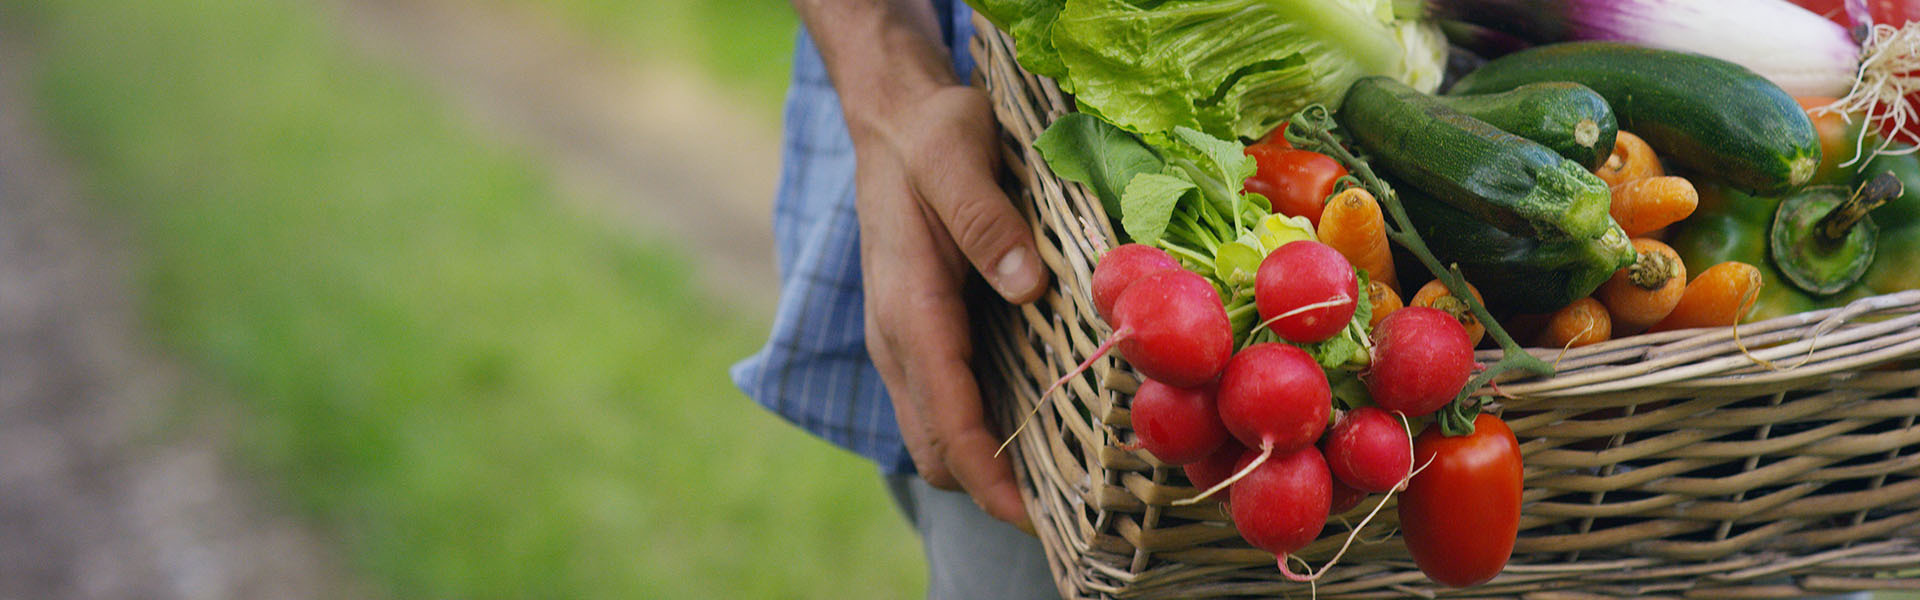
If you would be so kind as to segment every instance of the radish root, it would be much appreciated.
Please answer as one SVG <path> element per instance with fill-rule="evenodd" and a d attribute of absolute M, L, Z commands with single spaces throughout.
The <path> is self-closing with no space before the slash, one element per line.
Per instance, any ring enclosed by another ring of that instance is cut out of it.
<path fill-rule="evenodd" d="M 1741 340 L 1739 319 L 1737 316 L 1732 327 L 1733 343 L 1740 353 L 1757 365 L 1770 371 L 1779 372 L 1784 370 L 1774 363 L 1753 354 L 1745 342 Z M 1757 298 L 1759 288 L 1754 288 L 1741 297 L 1740 305 L 1745 306 L 1750 302 L 1749 298 Z M 1808 355 L 1811 356 L 1811 350 Z"/>
<path fill-rule="evenodd" d="M 1252 472 L 1270 458 L 1274 449 L 1271 441 L 1262 443 L 1262 454 L 1232 476 L 1197 495 L 1190 498 L 1173 501 L 1172 506 L 1184 506 L 1196 504 L 1229 487 L 1235 482 Z"/>
<path fill-rule="evenodd" d="M 1252 330 L 1257 332 L 1268 328 L 1271 324 L 1283 319 L 1301 314 L 1308 311 L 1357 303 L 1357 299 L 1342 295 L 1332 297 L 1323 301 L 1301 306 L 1257 323 Z M 1250 346 L 1254 339 L 1250 337 L 1247 342 Z"/>
<path fill-rule="evenodd" d="M 1581 337 L 1593 331 L 1596 327 L 1596 323 L 1589 319 L 1586 327 L 1576 334 L 1569 337 L 1571 338 L 1560 350 L 1552 364 L 1553 367 L 1557 372 L 1564 357 Z"/>
<path fill-rule="evenodd" d="M 1358 525 L 1353 527 L 1340 549 L 1328 562 L 1318 570 L 1306 575 L 1294 573 L 1288 566 L 1286 556 L 1279 559 L 1279 568 L 1283 576 L 1294 582 L 1314 583 L 1336 565 L 1360 534 L 1364 528 L 1384 507 L 1391 499 L 1394 494 L 1407 488 L 1411 479 L 1431 465 L 1435 457 L 1430 457 L 1426 463 L 1415 467 L 1410 453 L 1408 474 L 1382 497 L 1380 501 Z M 1402 420 L 1410 448 L 1413 443 L 1410 425 L 1404 413 L 1394 412 Z M 1302 563 L 1311 568 L 1303 559 Z"/>
<path fill-rule="evenodd" d="M 1845 116 L 1856 112 L 1866 115 L 1861 132 L 1855 141 L 1855 155 L 1841 166 L 1853 166 L 1866 158 L 1870 153 L 1864 151 L 1868 136 L 1890 123 L 1894 130 L 1904 129 L 1911 123 L 1920 122 L 1920 110 L 1906 101 L 1908 95 L 1920 91 L 1920 20 L 1898 27 L 1888 24 L 1875 25 L 1862 45 L 1860 65 L 1852 89 L 1836 102 L 1815 110 L 1823 113 L 1836 111 Z M 1915 152 L 1916 148 L 1888 151 L 1894 139 L 1885 136 L 1872 150 L 1871 154 L 1902 154 Z M 1875 111 L 1876 107 L 1884 107 L 1885 111 Z"/>
<path fill-rule="evenodd" d="M 1412 477 L 1425 470 L 1432 462 L 1431 457 L 1428 462 L 1415 469 L 1393 489 L 1389 490 L 1362 521 L 1352 529 L 1337 554 L 1318 570 L 1305 575 L 1293 572 L 1287 565 L 1284 557 L 1279 562 L 1281 574 L 1293 582 L 1314 583 L 1336 565 L 1357 538 L 1366 525 L 1378 514 L 1391 499 L 1394 494 L 1405 489 Z"/>
<path fill-rule="evenodd" d="M 1081 374 L 1096 361 L 1110 353 L 1117 343 L 1131 334 L 1131 329 L 1124 328 L 1115 332 L 1081 363 L 1053 383 L 1040 394 L 1033 408 L 995 451 L 994 456 L 998 458 L 1018 436 L 1046 404 L 1048 398 L 1067 382 Z"/>

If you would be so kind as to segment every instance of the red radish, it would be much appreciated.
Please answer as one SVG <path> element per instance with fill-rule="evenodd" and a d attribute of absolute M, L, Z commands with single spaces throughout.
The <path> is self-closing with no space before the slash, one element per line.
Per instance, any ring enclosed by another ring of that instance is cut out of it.
<path fill-rule="evenodd" d="M 1331 476 L 1318 450 L 1311 445 L 1279 454 L 1260 464 L 1234 484 L 1230 491 L 1229 512 L 1239 533 L 1252 545 L 1284 557 L 1302 548 L 1317 538 L 1329 514 L 1331 489 Z M 1258 455 L 1250 451 L 1239 461 L 1242 466 L 1251 465 Z"/>
<path fill-rule="evenodd" d="M 1103 318 L 1111 320 L 1113 306 L 1122 292 L 1134 282 L 1149 274 L 1163 270 L 1183 268 L 1178 262 L 1163 250 L 1142 244 L 1131 243 L 1118 246 L 1104 253 L 1094 271 L 1091 282 L 1091 295 L 1096 312 Z"/>
<path fill-rule="evenodd" d="M 1113 306 L 1114 323 L 1118 326 L 1107 343 L 1117 345 L 1118 352 L 1144 376 L 1178 387 L 1194 387 L 1213 381 L 1221 372 L 1233 353 L 1233 332 L 1216 288 L 1201 276 L 1183 269 L 1154 272 L 1137 281 L 1121 294 Z"/>
<path fill-rule="evenodd" d="M 1176 501 L 1174 505 L 1187 505 L 1203 500 L 1258 468 L 1267 460 L 1303 447 L 1311 447 L 1324 430 L 1330 414 L 1331 391 L 1324 372 L 1315 361 L 1300 348 L 1286 344 L 1269 342 L 1250 346 L 1234 356 L 1221 376 L 1217 391 L 1217 406 L 1222 422 L 1238 441 L 1250 448 L 1251 460 L 1243 463 L 1233 476 L 1193 497 Z"/>
<path fill-rule="evenodd" d="M 1324 430 L 1331 412 L 1331 392 L 1324 371 L 1306 352 L 1297 347 L 1280 343 L 1264 343 L 1250 346 L 1233 357 L 1222 374 L 1218 389 L 1217 405 L 1223 425 L 1243 444 L 1254 449 L 1270 448 L 1277 453 L 1312 445 Z"/>
<path fill-rule="evenodd" d="M 1419 306 L 1410 306 L 1393 312 L 1373 329 L 1372 364 L 1363 377 L 1373 399 L 1381 408 L 1414 417 L 1430 414 L 1450 402 L 1471 377 L 1474 364 L 1471 344 L 1460 321 L 1442 310 Z"/>
<path fill-rule="evenodd" d="M 1285 244 L 1271 252 L 1262 262 L 1256 274 L 1255 299 L 1263 323 L 1282 338 L 1297 343 L 1311 343 L 1325 340 L 1337 334 L 1349 324 L 1355 312 L 1359 295 L 1356 275 L 1350 262 L 1332 247 L 1311 240 L 1300 240 Z"/>
<path fill-rule="evenodd" d="M 1043 399 L 1091 366 L 1099 358 L 1116 349 L 1143 376 L 1176 387 L 1195 387 L 1215 381 L 1232 355 L 1234 343 L 1232 328 L 1216 288 L 1202 276 L 1183 269 L 1169 269 L 1151 273 L 1127 286 L 1115 302 L 1112 311 L 1115 328 L 1111 336 L 1087 358 L 1041 393 Z M 1002 450 L 1022 431 L 1033 413 L 1029 414 L 1001 446 Z M 1046 403 L 1036 403 L 1035 412 Z"/>
<path fill-rule="evenodd" d="M 1184 465 L 1182 470 L 1195 488 L 1203 490 L 1211 488 L 1225 481 L 1235 473 L 1235 467 L 1239 458 L 1248 452 L 1247 448 L 1232 439 L 1226 439 L 1219 448 L 1202 460 Z"/>
<path fill-rule="evenodd" d="M 1334 424 L 1323 445 L 1325 457 L 1336 480 L 1364 492 L 1386 492 L 1400 485 L 1413 469 L 1411 436 L 1401 421 L 1386 411 L 1376 407 L 1368 406 L 1348 411 Z"/>
<path fill-rule="evenodd" d="M 1331 479 L 1331 488 L 1329 514 L 1334 515 L 1344 514 L 1360 504 L 1367 494 L 1344 483 L 1336 476 Z"/>
<path fill-rule="evenodd" d="M 1149 378 L 1143 381 L 1132 399 L 1131 412 L 1132 425 L 1143 447 L 1165 464 L 1182 465 L 1201 461 L 1220 447 L 1229 438 L 1215 408 L 1215 391 L 1211 385 L 1194 388 L 1177 388 Z"/>

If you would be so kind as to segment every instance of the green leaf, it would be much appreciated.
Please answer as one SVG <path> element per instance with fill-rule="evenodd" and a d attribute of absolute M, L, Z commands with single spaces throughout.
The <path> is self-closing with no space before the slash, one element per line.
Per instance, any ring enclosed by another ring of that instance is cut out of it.
<path fill-rule="evenodd" d="M 1014 40 L 1017 60 L 1027 71 L 1056 79 L 1065 91 L 1072 92 L 1066 69 L 1053 42 L 1053 28 L 1066 0 L 968 0 L 968 4 L 1000 28 L 1008 32 Z"/>
<path fill-rule="evenodd" d="M 1419 55 L 1409 55 L 1396 28 L 1389 0 L 1169 0 L 1143 3 L 1136 0 L 1066 0 L 1051 30 L 1052 42 L 1072 81 L 1076 99 L 1130 132 L 1157 133 L 1185 125 L 1222 138 L 1256 138 L 1308 103 L 1337 105 L 1349 83 L 1364 75 L 1384 75 L 1407 79 L 1410 72 L 1439 73 L 1445 48 L 1423 48 Z"/>
<path fill-rule="evenodd" d="M 1369 330 L 1373 310 L 1372 303 L 1369 297 L 1370 275 L 1363 269 L 1356 268 L 1358 298 L 1355 313 L 1351 323 L 1363 334 Z M 1371 341 L 1367 339 L 1366 345 L 1370 345 Z"/>
<path fill-rule="evenodd" d="M 1343 371 L 1336 371 L 1328 374 L 1330 386 L 1333 397 L 1338 404 L 1348 410 L 1375 405 L 1365 385 L 1354 373 Z"/>
<path fill-rule="evenodd" d="M 1254 158 L 1245 153 L 1245 146 L 1235 141 L 1221 139 L 1191 128 L 1181 126 L 1175 128 L 1174 132 L 1177 138 L 1197 150 L 1210 164 L 1222 181 L 1239 183 L 1254 175 L 1257 170 L 1257 164 Z"/>
<path fill-rule="evenodd" d="M 1122 199 L 1122 224 L 1127 234 L 1133 241 L 1146 244 L 1156 244 L 1164 234 L 1179 200 L 1190 192 L 1197 190 L 1197 186 L 1192 182 L 1179 177 L 1153 173 L 1144 173 L 1133 177 L 1126 187 Z"/>
<path fill-rule="evenodd" d="M 1258 240 L 1266 252 L 1270 252 L 1289 242 L 1304 240 L 1317 240 L 1316 232 L 1312 222 L 1303 216 L 1290 216 L 1274 213 L 1265 216 L 1254 225 L 1251 232 Z"/>
<path fill-rule="evenodd" d="M 1259 267 L 1266 253 L 1260 249 L 1258 239 L 1242 239 L 1222 244 L 1215 254 L 1214 269 L 1215 279 L 1230 288 L 1251 287 L 1254 282 Z"/>
<path fill-rule="evenodd" d="M 1081 113 L 1068 113 L 1057 120 L 1035 140 L 1034 145 L 1053 172 L 1063 178 L 1083 184 L 1093 191 L 1111 217 L 1123 217 L 1122 193 L 1135 176 L 1144 173 L 1161 173 L 1166 165 L 1156 153 L 1137 137 L 1096 117 Z"/>

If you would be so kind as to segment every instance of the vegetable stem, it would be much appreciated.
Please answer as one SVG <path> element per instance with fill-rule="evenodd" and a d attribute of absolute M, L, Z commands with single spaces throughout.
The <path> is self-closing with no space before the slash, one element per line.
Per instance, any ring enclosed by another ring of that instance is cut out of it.
<path fill-rule="evenodd" d="M 1441 411 L 1439 419 L 1443 432 L 1449 435 L 1466 435 L 1472 433 L 1474 416 L 1481 411 L 1481 403 L 1474 394 L 1504 372 L 1517 370 L 1543 376 L 1553 375 L 1554 367 L 1526 352 L 1504 329 L 1470 291 L 1457 265 L 1446 266 L 1429 250 L 1417 232 L 1394 191 L 1374 173 L 1370 166 L 1346 149 L 1333 134 L 1334 123 L 1326 107 L 1316 104 L 1303 109 L 1290 122 L 1286 137 L 1296 145 L 1327 154 L 1341 161 L 1376 198 L 1391 218 L 1386 227 L 1388 237 L 1412 253 L 1457 298 L 1463 301 L 1501 347 L 1502 357 L 1469 380 L 1450 405 Z"/>
<path fill-rule="evenodd" d="M 1846 238 L 1853 227 L 1873 210 L 1904 193 L 1903 184 L 1890 172 L 1883 172 L 1856 190 L 1848 199 L 1837 206 L 1819 221 L 1818 230 L 1825 241 L 1837 242 Z"/>
<path fill-rule="evenodd" d="M 1167 242 L 1163 240 L 1161 247 L 1168 252 L 1201 265 L 1211 265 L 1213 259 L 1210 255 L 1204 254 L 1180 245 Z"/>

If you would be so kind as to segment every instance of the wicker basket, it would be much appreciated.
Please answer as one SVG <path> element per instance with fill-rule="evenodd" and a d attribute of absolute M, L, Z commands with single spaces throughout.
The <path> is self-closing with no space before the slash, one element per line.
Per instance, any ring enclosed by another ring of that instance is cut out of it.
<path fill-rule="evenodd" d="M 1521 528 L 1512 559 L 1503 574 L 1484 586 L 1452 590 L 1430 582 L 1414 567 L 1394 533 L 1395 511 L 1383 510 L 1337 567 L 1312 590 L 1279 577 L 1272 554 L 1246 546 L 1216 502 L 1175 508 L 1171 502 L 1195 494 L 1180 471 L 1121 445 L 1130 440 L 1128 399 L 1138 380 L 1120 361 L 1105 358 L 1053 396 L 1014 445 L 1016 469 L 1061 592 L 1068 598 L 1206 598 L 1292 595 L 1367 598 L 1455 596 L 1550 598 L 1625 597 L 1780 598 L 1869 589 L 1920 589 L 1920 426 L 1920 291 L 1869 298 L 1847 306 L 1732 328 L 1634 336 L 1567 352 L 1537 351 L 1559 368 L 1552 378 L 1504 382 L 1498 406 L 1521 441 L 1526 465 Z M 1036 406 L 1038 391 L 1090 354 L 1110 328 L 1094 315 L 1087 291 L 1096 250 L 1116 238 L 1099 202 L 1081 187 L 1053 177 L 1030 147 L 1035 136 L 1072 105 L 1052 82 L 1019 69 L 1006 36 L 980 19 L 973 50 L 1007 137 L 1008 164 L 1023 188 L 1017 196 L 1035 229 L 1043 257 L 1056 276 L 1053 290 L 1035 305 L 985 309 L 982 372 L 999 399 L 995 415 L 1005 427 Z M 1317 564 L 1325 562 L 1360 512 L 1337 518 L 1301 556 Z"/>

